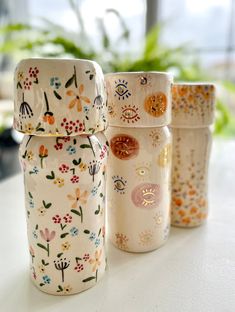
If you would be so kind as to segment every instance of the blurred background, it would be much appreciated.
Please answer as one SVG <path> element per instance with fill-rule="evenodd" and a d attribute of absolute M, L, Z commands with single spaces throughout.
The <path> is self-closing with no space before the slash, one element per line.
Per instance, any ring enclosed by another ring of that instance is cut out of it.
<path fill-rule="evenodd" d="M 13 74 L 15 65 L 21 58 L 38 56 L 83 58 L 96 60 L 103 68 L 104 72 L 149 70 L 168 71 L 174 73 L 176 81 L 211 81 L 217 84 L 216 122 L 214 128 L 214 135 L 226 140 L 235 139 L 235 0 L 137 0 L 133 1 L 119 0 L 39 0 L 0 0 L 0 181 L 19 171 L 17 151 L 21 136 L 12 129 L 13 91 Z"/>

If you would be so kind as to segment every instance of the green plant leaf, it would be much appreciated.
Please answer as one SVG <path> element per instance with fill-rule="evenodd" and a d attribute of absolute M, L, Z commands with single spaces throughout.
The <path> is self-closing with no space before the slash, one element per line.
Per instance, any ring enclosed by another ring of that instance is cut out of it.
<path fill-rule="evenodd" d="M 60 285 L 58 285 L 58 289 L 57 292 L 59 292 L 63 291 L 63 287 Z"/>
<path fill-rule="evenodd" d="M 70 79 L 69 78 L 65 85 L 65 88 L 67 88 L 71 86 L 75 79 L 75 78 L 74 74 Z"/>
<path fill-rule="evenodd" d="M 95 211 L 95 215 L 98 215 L 100 211 L 100 205 L 98 205 L 98 209 Z"/>
<path fill-rule="evenodd" d="M 80 164 L 81 162 L 81 158 L 77 159 L 79 160 L 75 160 L 75 159 L 72 161 L 75 166 L 76 164 L 76 166 Z"/>
<path fill-rule="evenodd" d="M 92 147 L 88 144 L 82 144 L 81 143 L 80 148 L 84 149 L 85 148 L 90 148 Z"/>
<path fill-rule="evenodd" d="M 221 100 L 217 99 L 216 104 L 217 114 L 215 124 L 214 133 L 217 134 L 221 134 L 224 128 L 229 124 L 230 120 L 230 114 L 228 108 L 223 104 Z"/>
<path fill-rule="evenodd" d="M 96 278 L 95 276 L 92 276 L 85 279 L 81 281 L 83 282 L 87 282 L 92 280 Z"/>
<path fill-rule="evenodd" d="M 58 253 L 57 256 L 59 258 L 64 254 L 62 253 Z"/>
<path fill-rule="evenodd" d="M 79 216 L 81 216 L 80 212 L 78 210 L 72 209 L 71 212 Z"/>
<path fill-rule="evenodd" d="M 156 25 L 149 31 L 146 37 L 144 51 L 143 56 L 144 54 L 144 58 L 149 58 L 153 56 L 156 52 L 157 47 L 159 38 L 160 29 L 159 25 Z"/>
<path fill-rule="evenodd" d="M 53 92 L 56 98 L 60 100 L 63 98 L 54 90 L 54 92 Z"/>
<path fill-rule="evenodd" d="M 60 235 L 60 238 L 64 238 L 68 235 L 70 234 L 68 233 L 64 233 Z"/>
<path fill-rule="evenodd" d="M 42 200 L 44 208 L 48 209 L 49 208 L 51 207 L 52 203 L 45 204 L 47 203 L 43 200 L 43 202 Z"/>
<path fill-rule="evenodd" d="M 33 28 L 30 25 L 26 24 L 18 23 L 14 23 L 16 24 L 8 24 L 1 27 L 0 28 L 0 34 L 5 34 L 15 32 L 21 32 L 26 30 L 30 30 Z"/>
<path fill-rule="evenodd" d="M 46 247 L 43 245 L 39 243 L 37 243 L 37 246 L 47 251 L 48 251 L 47 247 Z"/>
<path fill-rule="evenodd" d="M 54 171 L 51 171 L 51 175 L 46 175 L 46 178 L 49 179 L 53 180 L 55 177 Z"/>

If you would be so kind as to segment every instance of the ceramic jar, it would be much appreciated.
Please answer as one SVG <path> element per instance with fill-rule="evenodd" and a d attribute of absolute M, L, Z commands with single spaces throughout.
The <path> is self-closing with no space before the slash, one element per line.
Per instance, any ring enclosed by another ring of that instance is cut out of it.
<path fill-rule="evenodd" d="M 107 182 L 107 192 L 109 236 L 115 246 L 123 250 L 133 252 L 146 252 L 157 248 L 164 244 L 168 236 L 170 220 L 170 179 L 171 157 L 171 135 L 166 125 L 170 124 L 171 108 L 171 100 L 170 95 L 172 78 L 169 74 L 156 72 L 148 73 L 142 72 L 138 73 L 119 73 L 109 74 L 105 76 L 108 98 L 108 116 L 109 126 L 106 132 L 110 147 L 110 154 L 108 162 Z"/>
<path fill-rule="evenodd" d="M 171 221 L 172 225 L 182 227 L 192 227 L 200 225 L 206 220 L 208 213 L 208 168 L 212 138 L 211 131 L 209 127 L 213 122 L 215 103 L 215 86 L 211 84 L 194 83 L 196 84 L 175 84 L 172 89 L 172 121 L 171 125 L 173 138 L 173 152 L 172 175 L 172 182 Z"/>
<path fill-rule="evenodd" d="M 34 283 L 39 289 L 50 294 L 63 295 L 78 293 L 91 287 L 103 276 L 105 270 L 106 256 L 104 247 L 105 237 L 105 230 L 106 166 L 108 147 L 107 142 L 102 130 L 106 128 L 106 100 L 104 88 L 104 79 L 100 67 L 95 62 L 80 60 L 31 59 L 23 61 L 17 66 L 15 80 L 15 106 L 14 125 L 16 129 L 26 134 L 20 147 L 20 159 L 24 175 L 25 195 L 25 202 L 27 214 L 27 222 L 31 276 Z"/>
<path fill-rule="evenodd" d="M 30 135 L 49 136 L 63 136 L 85 134 L 93 134 L 94 132 L 103 131 L 106 126 L 106 94 L 104 88 L 103 74 L 99 65 L 93 61 L 72 59 L 41 59 L 34 58 L 22 60 L 16 67 L 14 79 L 14 128 L 22 133 Z"/>
<path fill-rule="evenodd" d="M 91 136 L 51 137 L 25 136 L 20 147 L 20 158 L 24 174 L 25 198 L 29 247 L 31 258 L 31 277 L 36 286 L 47 293 L 56 294 L 70 294 L 82 291 L 94 285 L 102 276 L 105 270 L 104 234 L 105 230 L 105 176 L 107 152 L 106 137 L 100 132 Z"/>

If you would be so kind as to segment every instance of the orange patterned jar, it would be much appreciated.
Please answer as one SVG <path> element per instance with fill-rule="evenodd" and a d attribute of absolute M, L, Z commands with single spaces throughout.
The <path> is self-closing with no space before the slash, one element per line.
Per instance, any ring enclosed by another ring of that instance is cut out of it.
<path fill-rule="evenodd" d="M 214 117 L 215 95 L 215 87 L 211 84 L 196 83 L 194 84 L 174 84 L 172 90 L 172 122 L 171 124 L 173 139 L 172 186 L 171 217 L 172 225 L 183 227 L 192 227 L 200 225 L 206 220 L 208 212 L 208 167 L 212 138 L 209 127 L 213 122 Z"/>

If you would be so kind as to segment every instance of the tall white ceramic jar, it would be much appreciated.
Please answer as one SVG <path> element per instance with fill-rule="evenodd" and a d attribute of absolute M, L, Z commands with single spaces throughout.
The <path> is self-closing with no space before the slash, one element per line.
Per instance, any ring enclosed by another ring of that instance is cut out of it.
<path fill-rule="evenodd" d="M 109 126 L 106 132 L 110 147 L 107 176 L 107 193 L 109 232 L 109 236 L 114 245 L 123 250 L 133 252 L 146 252 L 157 248 L 164 244 L 168 236 L 170 220 L 170 179 L 171 157 L 171 135 L 167 127 L 171 119 L 171 100 L 170 96 L 172 77 L 165 73 L 154 72 L 148 73 L 139 72 L 135 73 L 117 73 L 105 75 L 108 97 L 108 116 Z"/>
<path fill-rule="evenodd" d="M 176 226 L 183 227 L 192 227 L 200 225 L 207 219 L 208 211 L 208 169 L 211 146 L 212 138 L 211 131 L 209 127 L 213 122 L 214 117 L 215 99 L 215 88 L 213 84 L 199 83 L 182 84 L 175 84 L 172 89 L 172 121 L 171 125 L 173 138 L 172 184 L 171 223 Z"/>
<path fill-rule="evenodd" d="M 63 295 L 78 293 L 93 286 L 103 276 L 105 269 L 106 257 L 104 245 L 105 241 L 104 235 L 105 231 L 106 165 L 108 148 L 106 139 L 103 133 L 106 125 L 106 96 L 102 71 L 97 63 L 81 60 L 29 59 L 19 63 L 16 69 L 15 80 L 15 102 L 14 125 L 16 129 L 26 134 L 20 147 L 20 160 L 23 168 L 25 191 L 25 202 L 26 206 L 31 278 L 36 286 L 41 290 L 50 294 Z"/>

